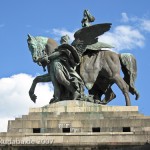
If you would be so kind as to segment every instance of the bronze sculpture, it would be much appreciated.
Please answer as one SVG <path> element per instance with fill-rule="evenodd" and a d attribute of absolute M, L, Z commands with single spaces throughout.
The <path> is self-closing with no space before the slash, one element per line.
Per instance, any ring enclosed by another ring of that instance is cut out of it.
<path fill-rule="evenodd" d="M 37 37 L 33 37 L 28 34 L 28 44 L 34 61 L 45 68 L 47 66 L 48 70 L 48 74 L 38 77 L 34 80 L 29 92 L 31 98 L 35 103 L 36 97 L 34 91 L 35 87 L 38 82 L 47 82 L 52 81 L 54 86 L 54 99 L 51 101 L 54 102 L 66 99 L 84 99 L 83 88 L 83 80 L 86 87 L 89 91 L 89 94 L 93 95 L 94 102 L 98 102 L 94 99 L 99 99 L 101 103 L 105 104 L 115 98 L 115 95 L 111 88 L 112 84 L 116 83 L 124 95 L 125 96 L 126 106 L 131 106 L 129 92 L 136 95 L 136 99 L 139 99 L 139 94 L 134 86 L 135 79 L 137 74 L 136 61 L 133 55 L 129 54 L 118 54 L 111 51 L 105 50 L 105 48 L 112 48 L 112 46 L 105 43 L 99 42 L 97 37 L 110 29 L 111 23 L 98 24 L 94 25 L 90 25 L 90 21 L 91 23 L 95 19 L 87 10 L 83 13 L 87 13 L 87 16 L 85 15 L 82 21 L 83 27 L 74 34 L 75 39 L 72 43 L 72 46 L 67 43 L 67 37 L 62 38 L 61 41 L 66 43 L 60 43 L 63 45 L 57 46 L 56 42 L 51 43 L 45 42 L 38 40 L 35 43 L 35 39 L 39 39 Z M 60 92 L 61 90 L 58 88 L 61 86 L 65 87 L 66 91 Z M 121 68 L 124 74 L 124 79 L 120 76 L 120 72 Z M 105 93 L 105 99 L 101 101 L 100 97 Z M 91 20 L 86 18 L 87 17 L 91 16 Z M 68 80 L 70 78 L 74 79 L 74 81 Z M 67 72 L 64 77 L 64 70 Z M 52 48 L 48 48 L 47 44 L 48 45 Z M 59 78 L 55 77 L 59 75 Z M 61 94 L 65 92 L 67 94 Z M 59 69 L 57 70 L 56 65 Z M 78 68 L 75 70 L 76 66 Z"/>
<path fill-rule="evenodd" d="M 63 36 L 61 39 L 61 45 L 56 48 L 54 52 L 51 55 L 47 56 L 50 61 L 49 69 L 50 67 L 50 75 L 52 82 L 54 86 L 54 101 L 57 101 L 71 99 L 76 99 L 80 98 L 83 92 L 83 82 L 81 78 L 76 71 L 75 68 L 79 63 L 79 58 L 78 54 L 76 50 L 73 46 L 69 45 L 67 40 L 66 40 L 68 36 Z M 45 61 L 45 59 L 44 57 L 41 61 L 41 63 Z"/>
<path fill-rule="evenodd" d="M 58 47 L 57 43 L 53 39 L 41 37 L 34 37 L 28 34 L 28 38 L 27 40 L 28 46 L 32 56 L 33 61 L 38 64 L 38 65 L 43 67 L 44 71 L 46 71 L 45 67 L 49 68 L 48 59 L 46 63 L 44 61 L 42 64 L 38 61 L 37 61 L 39 58 L 40 57 L 39 54 L 43 54 L 42 55 L 43 58 L 45 54 L 43 52 L 41 53 L 37 53 L 40 51 L 44 49 L 48 50 L 47 51 L 52 53 L 56 47 Z M 42 82 L 50 82 L 51 80 L 51 79 L 49 75 L 50 70 L 48 68 L 48 73 L 45 74 L 41 76 L 37 76 L 33 81 L 33 82 L 29 91 L 29 95 L 32 101 L 35 102 L 36 102 L 37 97 L 34 93 L 37 83 Z M 33 51 L 33 50 L 37 50 L 38 51 Z"/>
<path fill-rule="evenodd" d="M 35 88 L 37 83 L 40 82 L 48 82 L 52 81 L 52 82 L 54 86 L 54 98 L 50 102 L 54 102 L 62 100 L 72 99 L 76 99 L 82 96 L 83 92 L 83 82 L 81 78 L 75 70 L 74 67 L 76 67 L 79 63 L 79 58 L 78 54 L 76 50 L 73 46 L 69 45 L 67 40 L 67 36 L 63 36 L 61 39 L 61 45 L 57 47 L 55 46 L 57 46 L 56 42 L 51 42 L 51 39 L 40 37 L 34 37 L 30 35 L 28 35 L 28 45 L 32 55 L 33 61 L 35 62 L 39 65 L 43 66 L 44 70 L 45 70 L 46 65 L 49 73 L 42 76 L 39 76 L 35 78 L 31 87 L 29 91 L 30 98 L 35 102 L 36 100 L 36 96 L 34 93 Z M 43 42 L 43 39 L 47 39 L 47 42 Z M 50 45 L 50 41 L 53 45 L 51 46 Z M 55 49 L 51 47 L 55 47 Z M 49 42 L 48 44 L 46 43 Z"/>
<path fill-rule="evenodd" d="M 91 15 L 89 11 L 90 10 L 84 10 L 83 14 L 83 18 L 81 22 L 82 23 L 82 27 L 86 27 L 90 26 L 90 22 L 93 22 L 95 20 L 94 16 Z"/>
<path fill-rule="evenodd" d="M 115 82 L 122 91 L 125 97 L 126 101 L 126 105 L 130 105 L 128 91 L 128 87 L 130 93 L 136 95 L 136 99 L 140 98 L 139 97 L 139 94 L 136 89 L 135 90 L 134 84 L 136 77 L 137 70 L 136 65 L 136 61 L 133 55 L 129 54 L 117 54 L 113 52 L 105 50 L 105 48 L 112 48 L 112 46 L 98 41 L 98 36 L 102 35 L 102 34 L 110 29 L 111 25 L 111 23 L 105 23 L 103 24 L 98 24 L 90 26 L 86 26 L 79 30 L 74 34 L 75 39 L 72 44 L 73 45 L 74 45 L 79 53 L 82 57 L 82 60 L 80 64 L 81 65 L 80 70 L 80 74 L 85 84 L 89 91 L 89 93 L 95 95 L 95 97 L 99 97 L 103 92 L 99 93 L 98 88 L 99 90 L 101 85 L 97 84 L 103 81 L 107 81 L 106 82 L 101 84 L 105 86 L 102 91 L 106 90 L 107 94 L 107 95 L 111 95 L 108 100 L 114 99 L 115 95 L 111 89 L 111 85 Z M 122 80 L 122 78 L 119 74 L 120 71 L 119 66 L 121 66 L 124 74 L 124 80 Z M 127 83 L 129 87 L 126 86 Z M 107 100 L 105 99 L 105 100 L 107 104 Z"/>

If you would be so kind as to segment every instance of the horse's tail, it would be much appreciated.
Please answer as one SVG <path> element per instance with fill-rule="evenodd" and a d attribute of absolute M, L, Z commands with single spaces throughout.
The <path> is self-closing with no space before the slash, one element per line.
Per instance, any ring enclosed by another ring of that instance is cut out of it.
<path fill-rule="evenodd" d="M 129 91 L 131 94 L 135 94 L 136 95 L 136 99 L 140 98 L 139 97 L 139 94 L 136 89 L 135 86 L 134 86 L 137 75 L 137 65 L 135 57 L 132 54 L 128 53 L 121 53 L 123 54 L 119 54 L 119 59 L 120 57 L 122 71 L 124 74 L 124 79 L 126 83 L 127 83 L 129 87 Z"/>

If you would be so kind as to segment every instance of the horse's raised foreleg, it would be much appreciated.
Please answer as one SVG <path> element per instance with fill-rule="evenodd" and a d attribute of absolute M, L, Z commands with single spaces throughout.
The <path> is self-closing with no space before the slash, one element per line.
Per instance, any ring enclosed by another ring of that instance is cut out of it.
<path fill-rule="evenodd" d="M 46 75 L 38 76 L 33 80 L 31 87 L 29 91 L 29 95 L 31 99 L 35 104 L 37 97 L 34 93 L 36 86 L 37 83 L 42 82 L 50 82 L 51 80 L 50 75 L 48 74 L 44 74 Z"/>
<path fill-rule="evenodd" d="M 127 86 L 126 83 L 118 73 L 116 76 L 115 74 L 115 77 L 113 79 L 114 81 L 118 86 L 121 90 L 125 97 L 126 102 L 126 106 L 131 106 L 130 98 L 129 95 L 129 91 Z"/>

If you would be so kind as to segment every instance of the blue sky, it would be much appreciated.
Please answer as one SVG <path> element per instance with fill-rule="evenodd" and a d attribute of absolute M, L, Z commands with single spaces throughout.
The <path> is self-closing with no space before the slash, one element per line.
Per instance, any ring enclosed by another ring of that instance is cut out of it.
<path fill-rule="evenodd" d="M 84 9 L 88 9 L 96 18 L 94 24 L 101 23 L 112 23 L 112 27 L 110 31 L 101 36 L 99 40 L 116 46 L 114 50 L 120 53 L 129 52 L 135 56 L 137 60 L 138 70 L 138 74 L 136 82 L 136 86 L 141 96 L 137 102 L 131 94 L 131 101 L 133 106 L 139 106 L 139 111 L 146 115 L 150 115 L 150 111 L 149 106 L 150 102 L 149 98 L 150 70 L 150 12 L 149 5 L 150 7 L 150 0 L 111 0 L 99 0 L 95 1 L 91 0 L 87 0 L 83 1 L 79 0 L 24 0 L 18 0 L 0 0 L 0 51 L 1 55 L 0 64 L 0 120 L 2 124 L 0 126 L 0 131 L 6 131 L 7 120 L 26 114 L 27 114 L 29 107 L 36 107 L 46 105 L 49 101 L 53 94 L 53 89 L 52 84 L 38 84 L 36 91 L 38 97 L 36 105 L 32 103 L 28 95 L 28 91 L 33 79 L 36 75 L 40 75 L 44 74 L 42 68 L 33 63 L 26 41 L 28 32 L 34 36 L 39 36 L 39 35 L 53 38 L 59 41 L 60 37 L 66 33 L 70 35 L 73 41 L 73 33 L 81 27 L 81 21 Z M 119 105 L 124 106 L 125 104 L 124 98 L 120 90 L 114 85 L 113 88 L 117 96 L 117 98 L 108 105 Z"/>

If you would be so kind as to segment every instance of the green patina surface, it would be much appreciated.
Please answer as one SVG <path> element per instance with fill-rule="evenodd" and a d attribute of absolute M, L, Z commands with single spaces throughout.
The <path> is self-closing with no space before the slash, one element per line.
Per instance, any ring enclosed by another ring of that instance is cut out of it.
<path fill-rule="evenodd" d="M 29 45 L 30 52 L 31 50 L 32 52 L 33 48 L 38 50 L 42 50 L 45 49 L 45 45 L 47 44 L 48 38 L 39 36 L 35 37 L 33 37 L 32 40 L 32 44 Z"/>
<path fill-rule="evenodd" d="M 110 45 L 102 42 L 98 42 L 90 45 L 87 45 L 86 49 L 95 50 L 100 50 L 102 48 L 112 48 L 114 47 Z"/>

